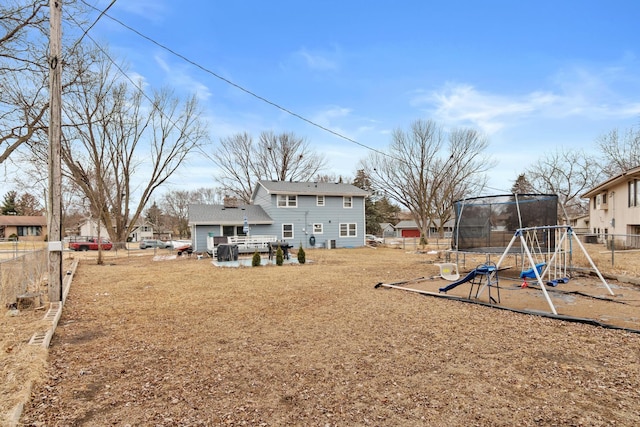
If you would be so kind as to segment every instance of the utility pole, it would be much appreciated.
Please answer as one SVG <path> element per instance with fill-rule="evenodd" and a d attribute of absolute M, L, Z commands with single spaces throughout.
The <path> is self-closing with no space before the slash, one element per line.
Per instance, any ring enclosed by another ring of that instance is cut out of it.
<path fill-rule="evenodd" d="M 62 217 L 61 194 L 61 101 L 61 70 L 62 66 L 61 53 L 61 18 L 62 0 L 50 0 L 50 44 L 49 61 L 50 79 L 49 83 L 50 99 L 50 121 L 48 134 L 49 144 L 49 158 L 48 169 L 49 175 L 48 250 L 49 269 L 48 288 L 48 294 L 50 302 L 62 302 L 63 297 L 62 284 L 62 236 L 61 229 Z"/>

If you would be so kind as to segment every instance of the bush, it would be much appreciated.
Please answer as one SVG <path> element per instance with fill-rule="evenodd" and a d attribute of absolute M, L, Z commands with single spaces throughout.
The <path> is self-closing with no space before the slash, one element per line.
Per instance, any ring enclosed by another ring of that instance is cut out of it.
<path fill-rule="evenodd" d="M 252 265 L 253 267 L 260 266 L 261 264 L 261 257 L 257 250 L 256 250 L 253 255 L 252 260 Z"/>
<path fill-rule="evenodd" d="M 278 246 L 276 253 L 276 264 L 280 266 L 282 266 L 284 261 L 284 255 L 282 250 L 280 246 Z"/>
<path fill-rule="evenodd" d="M 297 255 L 298 262 L 303 265 L 306 261 L 306 254 L 301 244 L 298 250 Z"/>

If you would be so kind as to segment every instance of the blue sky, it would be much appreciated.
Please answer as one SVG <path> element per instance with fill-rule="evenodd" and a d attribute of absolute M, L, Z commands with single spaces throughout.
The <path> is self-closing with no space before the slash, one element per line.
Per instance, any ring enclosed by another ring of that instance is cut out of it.
<path fill-rule="evenodd" d="M 546 152 L 560 147 L 594 149 L 597 137 L 613 129 L 640 126 L 640 1 L 617 1 L 416 1 L 340 0 L 312 1 L 118 0 L 107 13 L 208 70 L 307 119 L 375 149 L 388 147 L 392 129 L 406 128 L 416 119 L 433 119 L 446 128 L 469 126 L 484 132 L 489 140 L 489 152 L 498 165 L 491 170 L 489 195 L 508 191 L 518 174 Z M 108 43 L 113 53 L 130 63 L 130 71 L 155 87 L 166 85 L 181 93 L 197 93 L 205 108 L 214 144 L 221 138 L 246 131 L 256 136 L 262 131 L 293 132 L 308 139 L 313 149 L 326 154 L 330 172 L 353 177 L 359 160 L 367 155 L 368 149 L 338 137 L 286 113 L 201 70 L 105 17 L 89 33 L 94 38 Z M 210 161 L 193 158 L 173 181 L 174 188 L 212 187 L 214 168 Z M 110 1 L 95 1 L 96 8 L 105 8 Z"/>

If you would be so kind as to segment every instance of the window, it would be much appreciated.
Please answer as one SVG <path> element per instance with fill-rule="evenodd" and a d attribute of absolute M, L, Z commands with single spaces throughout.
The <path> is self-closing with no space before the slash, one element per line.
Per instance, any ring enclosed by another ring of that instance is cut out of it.
<path fill-rule="evenodd" d="M 323 234 L 323 224 L 321 223 L 314 223 L 313 226 L 313 234 Z"/>
<path fill-rule="evenodd" d="M 281 194 L 277 195 L 277 206 L 280 207 L 297 207 L 297 195 L 279 195 Z"/>
<path fill-rule="evenodd" d="M 40 236 L 42 233 L 42 227 L 40 226 L 18 226 L 17 228 L 17 232 L 18 236 Z"/>
<path fill-rule="evenodd" d="M 341 223 L 340 226 L 340 234 L 339 232 L 340 237 L 353 237 L 357 236 L 357 227 L 356 223 Z"/>
<path fill-rule="evenodd" d="M 634 181 L 629 181 L 628 186 L 628 207 L 633 207 L 638 206 L 640 201 L 638 199 L 638 180 L 632 180 Z"/>
<path fill-rule="evenodd" d="M 317 195 L 316 198 L 316 205 L 319 206 L 325 206 L 325 199 L 324 195 Z"/>
<path fill-rule="evenodd" d="M 282 235 L 283 239 L 292 239 L 294 238 L 293 225 L 294 224 L 282 224 Z"/>
<path fill-rule="evenodd" d="M 343 207 L 346 208 L 352 208 L 352 196 L 343 196 Z"/>

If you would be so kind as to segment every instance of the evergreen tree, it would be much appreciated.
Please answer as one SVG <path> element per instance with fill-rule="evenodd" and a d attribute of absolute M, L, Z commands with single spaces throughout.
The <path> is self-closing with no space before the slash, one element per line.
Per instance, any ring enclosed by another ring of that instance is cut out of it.
<path fill-rule="evenodd" d="M 261 257 L 260 253 L 256 250 L 253 255 L 252 260 L 252 265 L 253 267 L 260 266 L 261 264 Z"/>
<path fill-rule="evenodd" d="M 18 215 L 20 214 L 18 210 L 17 201 L 17 192 L 12 190 L 5 194 L 2 205 L 0 208 L 1 215 Z"/>
<path fill-rule="evenodd" d="M 363 169 L 357 170 L 353 185 L 364 190 L 368 191 L 372 194 L 365 199 L 365 211 L 366 233 L 380 235 L 382 231 L 380 224 L 386 222 L 395 224 L 397 221 L 397 215 L 400 210 L 398 206 L 392 205 L 386 196 L 378 196 L 372 186 L 371 181 Z"/>
<path fill-rule="evenodd" d="M 301 264 L 305 264 L 306 260 L 306 254 L 302 246 L 302 244 L 301 243 L 297 253 L 297 259 L 300 265 Z"/>
<path fill-rule="evenodd" d="M 535 193 L 534 189 L 532 185 L 528 180 L 524 173 L 519 175 L 511 189 L 512 194 L 526 194 Z"/>

